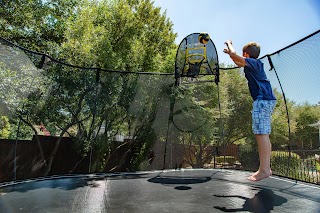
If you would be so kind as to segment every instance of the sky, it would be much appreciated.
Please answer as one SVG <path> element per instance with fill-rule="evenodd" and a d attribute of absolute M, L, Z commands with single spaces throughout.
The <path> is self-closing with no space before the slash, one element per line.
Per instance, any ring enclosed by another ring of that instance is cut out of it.
<path fill-rule="evenodd" d="M 320 0 L 223 0 L 155 0 L 154 5 L 159 6 L 174 25 L 173 29 L 178 35 L 176 42 L 178 45 L 182 39 L 191 33 L 202 32 L 208 32 L 217 49 L 220 63 L 232 63 L 232 60 L 223 52 L 225 40 L 232 40 L 236 51 L 240 52 L 245 44 L 251 41 L 259 43 L 261 47 L 261 56 L 272 53 L 320 29 Z"/>
<path fill-rule="evenodd" d="M 219 63 L 233 64 L 232 59 L 222 51 L 225 47 L 224 42 L 231 39 L 235 48 L 238 53 L 242 53 L 242 47 L 247 43 L 253 41 L 261 45 L 261 51 L 260 56 L 273 53 L 319 30 L 320 28 L 320 0 L 223 0 L 155 0 L 154 5 L 161 8 L 161 10 L 173 24 L 173 31 L 178 34 L 175 42 L 179 44 L 183 38 L 192 33 L 203 32 L 208 32 L 216 47 L 219 59 Z M 295 83 L 291 83 L 292 88 Z M 317 97 L 312 100 L 315 101 Z"/>

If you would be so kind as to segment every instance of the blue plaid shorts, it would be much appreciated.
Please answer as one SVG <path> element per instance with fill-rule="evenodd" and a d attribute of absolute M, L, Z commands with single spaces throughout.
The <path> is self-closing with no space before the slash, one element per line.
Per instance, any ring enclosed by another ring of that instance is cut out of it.
<path fill-rule="evenodd" d="M 271 116 L 273 111 L 276 104 L 276 100 L 256 100 L 253 102 L 252 119 L 252 129 L 254 134 L 270 134 L 271 132 Z"/>

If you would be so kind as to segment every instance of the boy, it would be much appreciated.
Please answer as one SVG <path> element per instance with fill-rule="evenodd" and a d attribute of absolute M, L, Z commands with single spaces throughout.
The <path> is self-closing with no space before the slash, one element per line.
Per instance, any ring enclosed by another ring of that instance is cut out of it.
<path fill-rule="evenodd" d="M 264 71 L 263 64 L 259 59 L 257 59 L 260 53 L 260 47 L 257 43 L 251 42 L 244 46 L 242 56 L 237 55 L 231 41 L 226 41 L 227 48 L 224 49 L 224 53 L 228 54 L 237 66 L 244 67 L 245 76 L 247 80 L 250 93 L 254 101 L 253 103 L 252 118 L 252 129 L 258 144 L 258 148 L 260 164 L 258 171 L 247 178 L 252 181 L 258 181 L 268 177 L 272 174 L 270 166 L 271 145 L 269 135 L 271 132 L 271 115 L 276 103 L 276 99 L 273 93 L 269 80 L 268 80 Z"/>

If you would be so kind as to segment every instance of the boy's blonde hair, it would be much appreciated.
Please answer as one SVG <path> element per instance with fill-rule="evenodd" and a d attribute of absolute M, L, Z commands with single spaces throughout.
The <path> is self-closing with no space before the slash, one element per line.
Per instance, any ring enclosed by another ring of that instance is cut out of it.
<path fill-rule="evenodd" d="M 251 58 L 255 58 L 255 59 L 259 57 L 260 51 L 260 45 L 255 42 L 250 42 L 244 46 L 242 50 L 244 52 L 248 53 L 250 57 Z"/>

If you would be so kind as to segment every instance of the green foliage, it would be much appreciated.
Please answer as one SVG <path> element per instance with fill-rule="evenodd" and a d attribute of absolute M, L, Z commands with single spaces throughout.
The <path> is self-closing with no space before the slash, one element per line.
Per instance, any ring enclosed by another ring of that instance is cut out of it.
<path fill-rule="evenodd" d="M 239 162 L 240 162 L 242 167 L 244 170 L 255 171 L 259 168 L 259 156 L 258 151 L 256 146 L 253 146 L 253 148 L 241 148 L 239 154 Z"/>
<path fill-rule="evenodd" d="M 272 151 L 271 156 L 271 167 L 274 173 L 280 175 L 290 177 L 294 177 L 294 178 L 298 176 L 300 167 L 300 157 L 298 154 L 294 153 L 290 153 L 286 151 Z"/>
<path fill-rule="evenodd" d="M 10 132 L 9 139 L 13 139 L 30 140 L 32 139 L 34 133 L 31 128 L 22 122 L 19 123 L 19 119 L 17 117 L 13 117 L 15 118 L 10 119 Z M 17 134 L 18 132 L 18 128 L 19 130 L 19 134 Z"/>
<path fill-rule="evenodd" d="M 164 59 L 161 59 L 161 58 L 158 60 L 159 68 L 158 67 L 159 72 L 168 73 L 172 73 L 174 69 L 175 64 L 175 60 L 177 48 L 177 45 L 173 44 L 172 47 L 169 48 L 167 53 Z"/>
<path fill-rule="evenodd" d="M 84 153 L 80 153 L 84 156 L 88 156 L 86 155 L 89 153 L 90 145 L 91 145 L 92 145 L 93 155 L 93 161 L 91 166 L 91 170 L 94 171 L 99 172 L 103 172 L 104 170 L 105 165 L 107 162 L 107 157 L 109 156 L 111 148 L 111 139 L 109 138 L 105 135 L 98 135 L 95 139 L 95 141 L 91 144 L 90 143 L 90 141 L 77 141 L 77 150 L 80 150 Z M 87 146 L 85 147 L 78 147 L 80 146 Z"/>
<path fill-rule="evenodd" d="M 233 143 L 244 139 L 251 135 L 252 135 L 251 124 L 252 99 L 249 93 L 247 82 L 245 78 L 244 73 L 239 69 L 235 69 L 227 72 L 222 72 L 221 75 L 220 92 L 220 96 L 222 100 L 221 104 L 222 108 L 225 137 L 224 139 L 226 144 L 233 144 Z M 247 121 L 249 122 L 242 122 Z"/>
<path fill-rule="evenodd" d="M 9 138 L 10 132 L 10 126 L 9 119 L 5 116 L 1 116 L 0 119 L 0 138 L 5 139 Z"/>
<path fill-rule="evenodd" d="M 155 142 L 157 137 L 150 125 L 146 125 L 143 130 L 139 132 L 135 141 L 136 144 L 142 144 L 139 146 L 135 146 L 134 154 L 131 159 L 130 164 L 132 169 L 130 170 L 136 171 L 142 169 L 141 164 L 147 157 Z"/>
<path fill-rule="evenodd" d="M 76 10 L 75 9 L 79 1 L 73 0 L 62 0 L 54 1 L 50 0 L 46 1 L 36 0 L 21 0 L 17 1 L 0 1 L 0 26 L 1 36 L 6 38 L 34 51 L 45 52 L 51 55 L 55 55 L 59 51 L 59 46 L 63 40 L 63 36 L 66 29 L 66 21 L 68 17 L 73 15 Z"/>
<path fill-rule="evenodd" d="M 308 125 L 315 123 L 319 120 L 320 116 L 320 114 L 319 109 L 315 106 L 314 106 L 307 104 L 303 104 L 305 105 L 297 106 L 295 110 L 295 115 L 296 127 L 294 135 L 295 142 L 296 144 L 295 145 L 302 149 L 304 148 L 311 149 L 318 148 L 319 146 L 318 142 L 319 138 L 317 129 L 313 127 L 311 127 Z"/>
<path fill-rule="evenodd" d="M 233 156 L 220 156 L 215 158 L 217 163 L 223 163 L 225 162 L 229 164 L 230 165 L 234 165 L 235 161 L 235 157 Z"/>
<path fill-rule="evenodd" d="M 152 2 L 148 0 L 138 1 L 118 0 L 116 1 L 101 1 L 93 3 L 90 1 L 85 2 L 78 11 L 78 15 L 73 17 L 68 20 L 68 31 L 66 31 L 66 42 L 63 43 L 65 57 L 72 63 L 76 62 L 78 65 L 102 67 L 108 69 L 117 69 L 131 71 L 153 72 L 160 69 L 163 61 L 171 60 L 166 58 L 176 36 L 172 31 L 172 24 L 166 17 L 160 13 L 160 8 L 154 7 Z"/>

